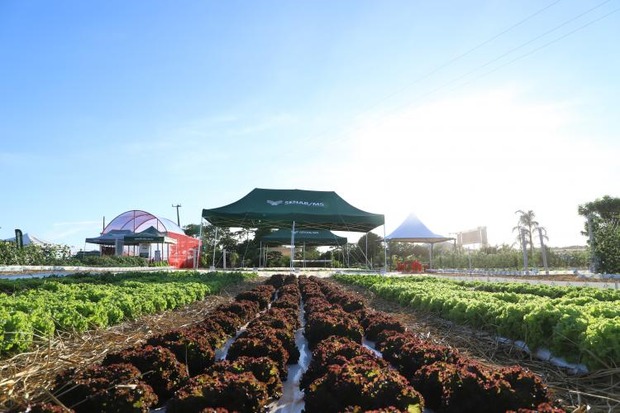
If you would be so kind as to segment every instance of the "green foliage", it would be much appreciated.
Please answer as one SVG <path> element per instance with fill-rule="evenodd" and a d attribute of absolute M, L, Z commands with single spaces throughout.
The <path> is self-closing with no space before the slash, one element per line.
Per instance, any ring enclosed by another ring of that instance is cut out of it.
<path fill-rule="evenodd" d="M 593 239 L 589 241 L 592 252 L 593 268 L 595 272 L 608 273 L 620 273 L 620 198 L 613 198 L 607 195 L 592 202 L 587 203 L 578 207 L 579 214 L 589 219 L 585 224 L 584 231 L 585 236 L 592 232 Z"/>
<path fill-rule="evenodd" d="M 148 261 L 147 259 L 135 256 L 111 256 L 106 255 L 102 256 L 84 256 L 75 259 L 75 265 L 80 265 L 96 267 L 144 267 L 148 266 Z"/>
<path fill-rule="evenodd" d="M 55 245 L 51 244 L 39 245 L 31 244 L 27 245 L 22 248 L 18 248 L 16 244 L 12 242 L 6 242 L 0 241 L 0 265 L 58 265 L 66 263 L 70 260 L 71 253 L 69 247 L 65 245 Z"/>
<path fill-rule="evenodd" d="M 584 363 L 591 369 L 613 366 L 620 358 L 620 308 L 617 304 L 620 300 L 620 291 L 581 287 L 558 287 L 520 283 L 491 283 L 459 281 L 420 276 L 406 278 L 359 275 L 335 275 L 336 280 L 367 288 L 382 298 L 438 315 L 454 322 L 482 328 L 514 340 L 523 340 L 532 349 L 547 348 L 570 361 Z"/>
<path fill-rule="evenodd" d="M 384 259 L 384 251 L 380 236 L 372 232 L 368 232 L 359 239 L 357 243 L 358 250 L 359 250 L 364 258 L 364 265 L 367 261 L 371 267 L 379 267 L 383 265 Z"/>
<path fill-rule="evenodd" d="M 275 250 L 271 250 L 267 252 L 266 267 L 286 267 L 290 266 L 290 257 L 284 255 L 279 251 Z"/>
<path fill-rule="evenodd" d="M 620 226 L 605 224 L 600 224 L 595 236 L 594 254 L 598 259 L 598 271 L 609 274 L 620 274 Z"/>
<path fill-rule="evenodd" d="M 156 313 L 184 306 L 220 291 L 224 286 L 242 281 L 256 275 L 237 273 L 202 273 L 191 271 L 176 271 L 172 272 L 139 272 L 92 274 L 85 273 L 61 277 L 21 280 L 3 280 L 0 287 L 0 318 L 0 355 L 28 350 L 34 343 L 51 338 L 57 332 L 81 332 L 93 328 L 104 328 L 146 314 Z"/>
<path fill-rule="evenodd" d="M 0 320 L 0 330 L 3 336 L 3 340 L 0 344 L 0 352 L 26 351 L 33 341 L 34 330 L 28 314 L 21 311 L 9 311 L 4 319 Z"/>
<path fill-rule="evenodd" d="M 469 269 L 471 264 L 471 269 L 504 270 L 522 270 L 523 262 L 522 252 L 505 245 L 498 247 L 489 247 L 478 250 L 466 252 L 462 250 L 446 249 L 437 249 L 434 251 L 433 268 L 452 268 Z M 549 268 L 587 268 L 589 261 L 589 255 L 588 251 L 580 250 L 561 250 L 557 251 L 547 247 L 547 259 Z M 540 249 L 534 249 L 535 262 L 542 262 Z"/>
<path fill-rule="evenodd" d="M 620 360 L 620 317 L 616 317 L 611 319 L 599 319 L 593 320 L 588 325 L 581 342 L 581 349 L 584 354 L 584 360 L 587 364 L 592 366 L 610 368 L 614 367 L 613 363 Z"/>

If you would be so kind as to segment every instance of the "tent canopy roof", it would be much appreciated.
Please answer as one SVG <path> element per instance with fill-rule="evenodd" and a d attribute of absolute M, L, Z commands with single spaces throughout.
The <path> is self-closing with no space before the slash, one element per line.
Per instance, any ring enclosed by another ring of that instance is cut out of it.
<path fill-rule="evenodd" d="M 115 217 L 105 228 L 102 233 L 102 235 L 114 230 L 127 230 L 131 232 L 136 233 L 146 230 L 150 227 L 154 227 L 158 231 L 176 233 L 185 235 L 185 232 L 175 223 L 169 219 L 158 217 L 148 212 L 141 210 L 129 210 Z"/>
<path fill-rule="evenodd" d="M 308 245 L 320 245 L 324 246 L 333 245 L 341 246 L 347 244 L 347 238 L 339 236 L 327 230 L 317 229 L 302 229 L 295 231 L 295 243 L 304 243 Z M 280 229 L 262 237 L 261 241 L 265 243 L 284 245 L 289 245 L 291 240 L 291 229 Z"/>
<path fill-rule="evenodd" d="M 202 216 L 213 225 L 223 227 L 260 228 L 290 228 L 294 220 L 296 229 L 323 229 L 344 231 L 367 232 L 383 224 L 384 215 L 369 213 L 356 208 L 345 201 L 337 194 L 331 191 L 316 191 L 292 189 L 266 189 L 256 188 L 245 196 L 237 201 L 222 207 L 210 209 L 203 209 Z"/>
<path fill-rule="evenodd" d="M 133 233 L 125 235 L 124 239 L 124 243 L 127 245 L 131 244 L 150 243 L 159 243 L 176 244 L 177 242 L 174 238 L 168 237 L 165 232 L 158 231 L 155 227 L 152 226 L 138 233 Z"/>
<path fill-rule="evenodd" d="M 402 224 L 385 238 L 389 241 L 404 242 L 435 243 L 453 240 L 454 238 L 442 236 L 434 233 L 427 227 L 423 224 L 415 214 L 412 213 L 401 223 Z"/>
<path fill-rule="evenodd" d="M 116 239 L 124 239 L 125 236 L 131 234 L 131 230 L 111 230 L 106 233 L 104 233 L 97 237 L 87 238 L 85 240 L 86 243 L 90 243 L 104 245 L 115 245 Z"/>
<path fill-rule="evenodd" d="M 42 246 L 47 245 L 52 245 L 53 243 L 43 240 L 35 236 L 31 235 L 27 233 L 22 234 L 22 239 L 23 245 L 31 245 L 29 244 Z M 10 237 L 12 238 L 4 239 L 4 241 L 12 242 L 16 242 L 16 237 Z"/>

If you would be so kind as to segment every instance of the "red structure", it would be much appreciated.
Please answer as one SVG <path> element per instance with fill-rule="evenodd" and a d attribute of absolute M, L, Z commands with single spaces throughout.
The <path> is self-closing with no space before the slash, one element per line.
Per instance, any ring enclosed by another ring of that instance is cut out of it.
<path fill-rule="evenodd" d="M 417 260 L 413 260 L 415 261 L 406 261 L 398 262 L 397 265 L 397 271 L 405 273 L 420 273 L 424 272 L 424 268 L 422 264 Z"/>
<path fill-rule="evenodd" d="M 199 239 L 193 238 L 183 234 L 169 233 L 168 235 L 172 238 L 176 239 L 178 243 L 170 245 L 170 249 L 168 259 L 169 264 L 177 268 L 194 268 L 194 262 L 196 251 L 198 251 L 200 244 Z"/>

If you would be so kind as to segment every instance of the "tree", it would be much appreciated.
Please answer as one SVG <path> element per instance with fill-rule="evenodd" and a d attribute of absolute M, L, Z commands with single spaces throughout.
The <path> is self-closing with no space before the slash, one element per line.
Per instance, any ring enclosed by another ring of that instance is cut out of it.
<path fill-rule="evenodd" d="M 429 244 L 424 244 L 409 242 L 404 242 L 390 241 L 388 244 L 388 261 L 391 267 L 395 267 L 397 262 L 408 261 L 412 261 L 417 260 L 423 263 L 427 262 L 429 258 Z M 445 246 L 441 244 L 437 244 L 434 254 L 441 255 Z M 451 244 L 448 248 L 453 248 Z"/>
<path fill-rule="evenodd" d="M 592 202 L 587 203 L 578 207 L 578 213 L 586 218 L 587 220 L 584 226 L 584 235 L 591 235 L 588 241 L 591 249 L 592 261 L 592 269 L 594 272 L 611 273 L 620 273 L 620 198 L 613 198 L 607 195 Z"/>
<path fill-rule="evenodd" d="M 519 218 L 517 226 L 513 228 L 513 233 L 516 229 L 519 234 L 519 243 L 522 244 L 521 235 L 523 231 L 528 238 L 526 242 L 529 242 L 529 256 L 533 259 L 534 253 L 534 245 L 533 241 L 534 235 L 534 231 L 539 229 L 546 233 L 546 229 L 540 226 L 539 222 L 535 220 L 535 214 L 533 210 L 529 210 L 526 212 L 522 210 L 517 210 L 514 214 L 519 214 Z"/>
<path fill-rule="evenodd" d="M 188 224 L 182 228 L 187 236 L 190 236 L 195 238 L 199 238 L 200 234 L 200 225 L 194 224 Z"/>
<path fill-rule="evenodd" d="M 372 232 L 368 232 L 359 239 L 357 245 L 358 248 L 365 257 L 367 261 L 372 265 L 373 263 L 376 264 L 383 263 L 384 253 L 382 243 L 382 238 L 376 234 Z"/>
<path fill-rule="evenodd" d="M 225 249 L 230 252 L 236 252 L 238 243 L 237 238 L 238 234 L 231 232 L 229 228 L 222 228 L 207 224 L 203 224 L 202 229 L 202 240 L 201 263 L 207 266 L 216 264 L 213 262 L 214 256 L 213 252 L 215 246 L 215 263 L 221 259 L 221 251 Z M 200 225 L 194 224 L 189 224 L 183 227 L 183 229 L 186 235 L 200 238 L 201 229 Z"/>

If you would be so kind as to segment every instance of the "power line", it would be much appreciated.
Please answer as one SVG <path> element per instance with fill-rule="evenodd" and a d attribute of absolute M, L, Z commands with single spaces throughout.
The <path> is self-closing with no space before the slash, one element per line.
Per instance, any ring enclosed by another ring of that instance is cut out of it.
<path fill-rule="evenodd" d="M 617 8 L 604 15 L 590 21 L 556 38 L 551 40 L 544 44 L 495 68 L 482 74 L 471 80 L 458 86 L 461 87 L 471 83 L 474 81 L 486 76 L 517 61 L 529 56 L 571 35 L 586 28 L 587 27 L 619 11 L 620 11 L 620 8 Z"/>
<path fill-rule="evenodd" d="M 509 32 L 540 14 L 563 0 L 556 0 L 548 5 L 527 16 L 527 17 L 512 25 L 502 31 L 463 53 L 458 55 L 433 69 L 410 84 L 407 88 L 424 80 L 436 73 L 442 69 L 463 58 Z M 402 93 L 402 90 L 389 95 L 377 103 L 380 103 L 398 94 Z M 612 1 L 608 0 L 605 2 Z"/>
<path fill-rule="evenodd" d="M 432 95 L 452 84 L 461 80 L 518 50 L 569 24 L 603 6 L 613 0 L 606 0 L 567 20 L 537 36 L 511 49 L 473 69 L 451 80 L 424 94 L 418 96 L 418 98 L 424 98 Z M 479 76 L 452 89 L 453 90 L 471 83 L 475 80 L 479 79 L 504 67 L 530 55 L 587 27 L 594 23 L 599 21 L 620 10 L 616 9 L 575 29 L 534 49 L 529 52 L 493 69 Z"/>
<path fill-rule="evenodd" d="M 440 64 L 431 70 L 410 83 L 404 88 L 389 94 L 360 112 L 354 117 L 358 117 L 369 112 L 384 102 L 392 98 L 401 94 L 406 90 L 428 78 L 486 45 L 506 34 L 547 10 L 561 2 L 563 0 L 556 0 L 541 8 L 503 30 L 464 52 Z M 323 132 L 316 135 L 312 138 L 307 138 L 306 141 L 319 139 L 318 138 L 325 135 L 333 129 L 329 128 Z M 611 0 L 607 0 L 604 2 L 613 1 Z"/>
<path fill-rule="evenodd" d="M 564 21 L 558 25 L 511 49 L 473 69 L 451 80 L 428 92 L 418 95 L 416 99 L 428 97 L 449 86 L 465 78 L 499 60 L 548 35 L 598 9 L 613 0 L 606 0 Z M 507 33 L 560 2 L 562 0 L 556 0 L 502 31 L 463 53 L 447 61 L 409 84 L 406 88 L 388 95 L 365 110 L 355 116 L 358 117 L 376 107 L 381 103 L 401 93 L 406 89 L 428 78 L 442 69 L 461 59 Z M 528 56 L 561 40 L 611 15 L 620 10 L 620 9 L 615 9 L 610 12 L 598 18 L 592 20 L 524 54 L 477 77 L 454 88 L 462 87 L 472 82 Z M 331 128 L 317 135 L 313 139 L 317 139 L 321 136 L 324 136 L 333 129 Z M 408 105 L 402 105 L 391 111 L 393 112 L 406 106 Z M 332 139 L 336 141 L 344 139 L 344 135 L 343 137 Z M 349 131 L 349 133 L 360 128 L 356 127 Z M 306 139 L 308 141 L 312 139 Z"/>

